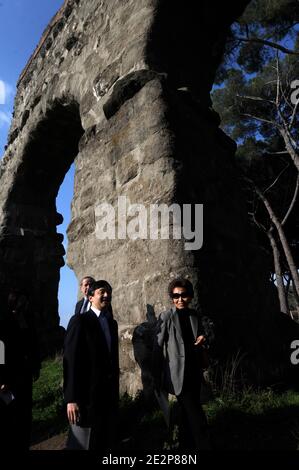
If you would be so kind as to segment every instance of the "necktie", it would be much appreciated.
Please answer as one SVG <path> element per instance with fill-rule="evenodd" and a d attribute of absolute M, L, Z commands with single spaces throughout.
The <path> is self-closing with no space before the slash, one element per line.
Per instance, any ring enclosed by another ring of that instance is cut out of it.
<path fill-rule="evenodd" d="M 105 336 L 106 342 L 110 353 L 111 349 L 111 336 L 109 327 L 107 319 L 105 315 L 105 312 L 101 312 L 99 316 L 99 319 L 102 330 Z"/>
<path fill-rule="evenodd" d="M 81 314 L 86 312 L 88 308 L 89 300 L 86 298 L 85 298 L 80 311 Z"/>

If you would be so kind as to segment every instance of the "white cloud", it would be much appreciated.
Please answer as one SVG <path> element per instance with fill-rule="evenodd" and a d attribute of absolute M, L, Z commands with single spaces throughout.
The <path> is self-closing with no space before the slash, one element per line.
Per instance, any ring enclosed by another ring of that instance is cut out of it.
<path fill-rule="evenodd" d="M 9 126 L 11 122 L 12 117 L 11 113 L 7 112 L 0 111 L 0 127 L 2 127 L 4 125 Z"/>
<path fill-rule="evenodd" d="M 11 85 L 0 79 L 0 105 L 2 105 L 7 104 L 11 97 L 14 95 L 15 91 L 14 87 Z"/>
<path fill-rule="evenodd" d="M 3 104 L 5 104 L 6 100 L 6 88 L 5 84 L 1 79 L 0 81 L 0 105 Z"/>
<path fill-rule="evenodd" d="M 5 81 L 6 95 L 8 99 L 12 97 L 13 96 L 14 96 L 16 89 L 15 91 L 15 87 L 14 87 L 6 82 Z"/>

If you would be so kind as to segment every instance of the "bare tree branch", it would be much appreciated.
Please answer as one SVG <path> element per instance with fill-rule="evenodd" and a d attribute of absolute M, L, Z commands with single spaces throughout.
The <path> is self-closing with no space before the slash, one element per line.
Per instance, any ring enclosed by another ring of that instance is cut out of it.
<path fill-rule="evenodd" d="M 277 287 L 280 309 L 282 313 L 290 314 L 287 298 L 285 287 L 283 280 L 283 272 L 280 260 L 281 256 L 277 242 L 273 233 L 274 226 L 273 221 L 270 216 L 271 221 L 271 225 L 269 229 L 266 229 L 263 224 L 259 222 L 256 218 L 255 212 L 250 214 L 254 222 L 267 236 L 269 240 L 272 251 Z M 263 202 L 265 203 L 266 198 L 264 197 L 262 192 L 258 189 L 253 181 L 246 177 L 244 178 L 248 183 L 252 184 L 254 188 L 256 193 Z"/>
<path fill-rule="evenodd" d="M 256 101 L 260 101 L 269 103 L 275 105 L 275 102 L 271 100 L 264 99 L 260 97 L 244 95 L 237 95 L 239 94 L 235 95 L 239 98 L 251 100 Z"/>
<path fill-rule="evenodd" d="M 283 127 L 279 125 L 279 130 L 284 140 L 285 145 L 287 150 L 297 169 L 299 172 L 299 156 L 296 150 L 296 143 L 294 142 L 292 137 L 289 132 L 288 128 Z"/>
<path fill-rule="evenodd" d="M 273 234 L 271 230 L 267 231 L 267 235 L 269 239 L 273 254 L 274 266 L 276 277 L 280 309 L 283 313 L 288 314 L 289 312 L 284 284 L 280 259 L 280 254 L 278 246 Z"/>
<path fill-rule="evenodd" d="M 258 117 L 248 113 L 242 113 L 243 116 L 249 117 L 256 120 L 270 124 L 273 126 L 277 127 L 275 128 L 280 128 L 279 124 L 278 124 L 274 121 L 273 121 Z"/>
<path fill-rule="evenodd" d="M 287 240 L 283 229 L 282 225 L 278 219 L 271 206 L 268 200 L 259 188 L 255 185 L 255 190 L 257 194 L 260 198 L 264 204 L 266 208 L 270 218 L 271 222 L 276 227 L 287 262 L 294 282 L 294 287 L 299 295 L 299 277 L 296 265 L 293 257 Z"/>
<path fill-rule="evenodd" d="M 294 106 L 292 115 L 290 121 L 290 125 L 289 123 L 288 129 L 291 130 L 292 126 L 293 126 L 297 110 L 299 104 L 299 100 L 297 100 L 295 106 Z"/>
<path fill-rule="evenodd" d="M 272 152 L 264 152 L 268 155 L 287 155 L 290 153 L 286 150 L 282 151 Z"/>
<path fill-rule="evenodd" d="M 267 233 L 267 230 L 264 225 L 257 221 L 255 214 L 255 213 L 250 214 L 252 215 L 253 220 L 258 227 L 264 232 Z"/>
<path fill-rule="evenodd" d="M 279 59 L 278 50 L 276 56 L 277 70 L 277 75 L 276 92 L 276 101 L 275 99 L 277 109 L 279 109 L 280 103 L 280 92 L 279 94 L 280 88 L 280 74 L 279 63 Z"/>
<path fill-rule="evenodd" d="M 272 184 L 265 189 L 264 192 L 265 193 L 271 189 L 276 183 L 279 179 L 280 177 L 286 170 L 289 166 L 289 165 L 288 163 L 278 175 Z"/>
<path fill-rule="evenodd" d="M 250 42 L 262 44 L 273 48 L 281 51 L 287 54 L 295 55 L 299 55 L 299 52 L 289 49 L 277 43 L 263 39 L 256 37 L 248 38 L 250 39 L 240 37 L 236 37 L 235 39 L 244 42 Z"/>
<path fill-rule="evenodd" d="M 284 90 L 281 84 L 281 93 L 283 97 L 286 104 L 287 104 L 291 111 L 293 111 L 293 107 L 285 94 Z"/>
<path fill-rule="evenodd" d="M 284 225 L 295 204 L 297 198 L 299 187 L 299 174 L 298 172 L 297 177 L 295 189 L 292 200 L 287 212 L 284 217 L 281 223 L 281 225 Z"/>

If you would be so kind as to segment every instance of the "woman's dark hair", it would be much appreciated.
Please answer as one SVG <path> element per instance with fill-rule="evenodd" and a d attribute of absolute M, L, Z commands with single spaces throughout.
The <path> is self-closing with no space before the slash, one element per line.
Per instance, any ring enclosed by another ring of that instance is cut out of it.
<path fill-rule="evenodd" d="M 91 284 L 88 290 L 88 297 L 90 296 L 94 296 L 95 290 L 103 288 L 111 292 L 112 292 L 112 288 L 110 284 L 107 281 L 103 280 L 98 280 L 100 281 L 95 281 L 95 282 Z"/>
<path fill-rule="evenodd" d="M 174 288 L 178 287 L 185 288 L 189 296 L 193 298 L 194 296 L 194 292 L 192 283 L 187 279 L 183 278 L 175 278 L 169 283 L 168 288 L 168 293 L 171 298 Z"/>

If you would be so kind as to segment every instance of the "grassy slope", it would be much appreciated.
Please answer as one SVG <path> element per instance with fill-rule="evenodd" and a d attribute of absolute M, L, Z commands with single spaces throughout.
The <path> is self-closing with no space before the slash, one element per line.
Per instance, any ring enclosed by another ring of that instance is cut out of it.
<path fill-rule="evenodd" d="M 274 392 L 270 389 L 258 391 L 248 389 L 239 393 L 216 393 L 214 399 L 204 406 L 210 424 L 213 446 L 217 450 L 227 449 L 232 450 L 296 450 L 299 443 L 299 393 L 291 390 L 279 394 Z M 177 446 L 177 436 L 175 432 L 169 438 L 163 419 L 162 413 L 150 404 L 146 409 L 141 396 L 134 400 L 125 395 L 120 402 L 120 431 L 121 447 L 125 449 L 160 449 L 164 446 L 169 448 Z M 68 429 L 63 404 L 61 384 L 62 380 L 62 365 L 61 358 L 44 361 L 40 379 L 34 384 L 33 403 L 33 441 L 44 439 Z"/>
<path fill-rule="evenodd" d="M 40 377 L 34 384 L 33 389 L 33 440 L 45 439 L 59 432 L 67 429 L 67 426 L 63 404 L 62 383 L 62 361 L 60 357 L 47 360 L 43 362 Z"/>

